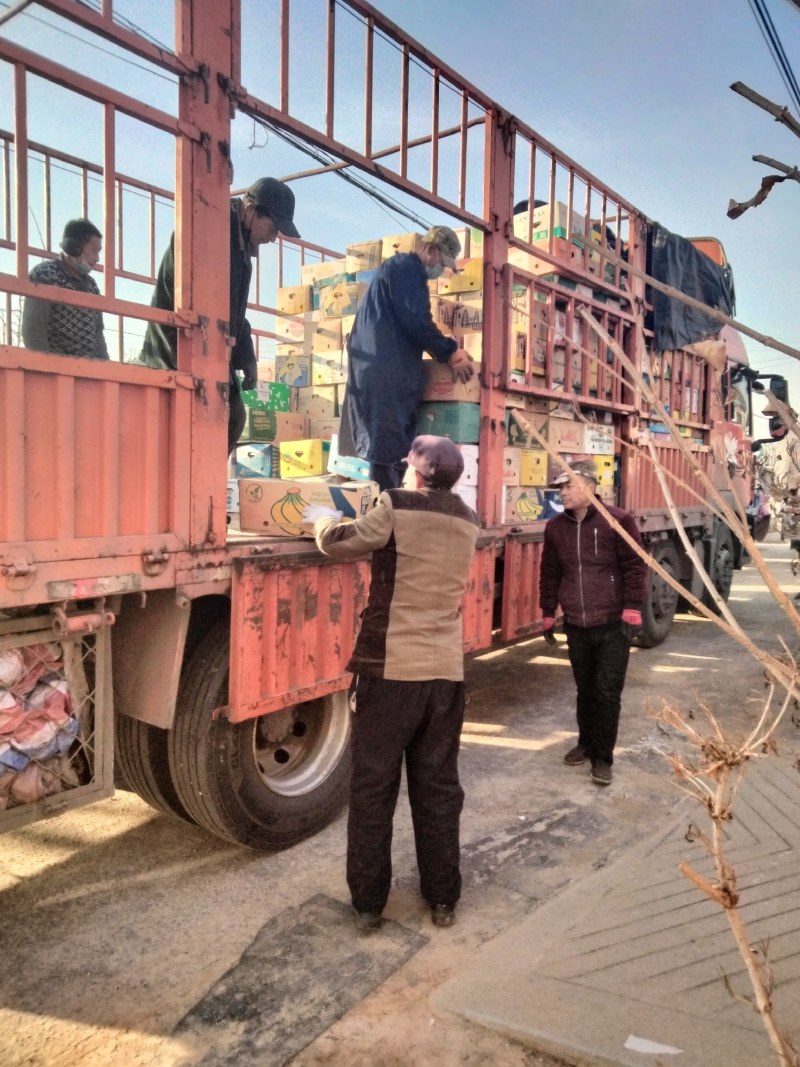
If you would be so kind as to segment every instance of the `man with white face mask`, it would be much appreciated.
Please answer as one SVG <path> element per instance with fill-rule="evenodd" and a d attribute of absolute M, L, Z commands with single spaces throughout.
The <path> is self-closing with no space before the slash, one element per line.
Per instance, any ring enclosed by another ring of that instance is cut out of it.
<path fill-rule="evenodd" d="M 471 357 L 437 327 L 432 318 L 427 282 L 438 277 L 447 268 L 454 271 L 461 246 L 456 233 L 444 225 L 429 229 L 416 253 L 398 253 L 382 263 L 359 309 L 348 341 L 349 373 L 338 448 L 342 455 L 357 456 L 370 462 L 370 475 L 382 491 L 400 487 L 404 472 L 403 462 L 416 435 L 416 414 L 424 389 L 423 351 L 438 361 L 449 365 L 455 380 L 467 381 L 475 373 Z"/>
<path fill-rule="evenodd" d="M 24 302 L 22 325 L 23 343 L 30 349 L 76 357 L 109 359 L 105 340 L 102 313 L 73 305 L 53 302 L 34 297 L 27 297 Z M 99 288 L 89 274 L 98 263 L 102 246 L 102 235 L 98 228 L 86 218 L 72 219 L 65 226 L 61 243 L 62 252 L 58 257 L 39 263 L 30 273 L 30 280 L 39 285 L 47 285 L 99 295 Z"/>

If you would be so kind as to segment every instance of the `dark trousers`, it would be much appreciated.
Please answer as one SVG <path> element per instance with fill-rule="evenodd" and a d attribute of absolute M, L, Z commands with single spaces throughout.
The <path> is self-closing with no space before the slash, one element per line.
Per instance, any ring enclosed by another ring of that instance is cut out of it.
<path fill-rule="evenodd" d="M 400 488 L 402 483 L 405 472 L 405 467 L 397 464 L 386 464 L 370 462 L 370 479 L 377 483 L 381 492 L 391 489 Z"/>
<path fill-rule="evenodd" d="M 228 432 L 228 457 L 236 447 L 242 435 L 246 421 L 246 413 L 237 376 L 231 367 L 229 375 L 229 409 Z"/>
<path fill-rule="evenodd" d="M 568 642 L 568 652 L 577 689 L 577 705 L 578 741 L 592 760 L 601 759 L 613 764 L 613 752 L 617 737 L 622 695 L 631 647 L 619 621 L 606 625 L 594 627 L 578 627 L 564 623 L 564 628 Z"/>
<path fill-rule="evenodd" d="M 348 824 L 347 879 L 355 909 L 380 914 L 389 896 L 392 872 L 391 859 L 392 825 L 400 783 L 404 755 L 422 897 L 431 905 L 456 903 L 460 897 L 459 824 L 464 795 L 459 781 L 457 763 L 464 708 L 464 683 L 441 680 L 418 682 L 363 678 L 358 679 L 353 720 L 353 767 Z"/>

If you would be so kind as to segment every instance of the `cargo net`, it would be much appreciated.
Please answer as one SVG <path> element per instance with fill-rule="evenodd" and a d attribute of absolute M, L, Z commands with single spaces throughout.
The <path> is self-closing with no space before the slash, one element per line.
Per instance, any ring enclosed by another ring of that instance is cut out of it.
<path fill-rule="evenodd" d="M 11 648 L 0 648 L 0 810 L 31 803 L 91 782 L 94 774 L 95 755 L 94 709 L 96 642 L 93 638 L 31 643 Z"/>

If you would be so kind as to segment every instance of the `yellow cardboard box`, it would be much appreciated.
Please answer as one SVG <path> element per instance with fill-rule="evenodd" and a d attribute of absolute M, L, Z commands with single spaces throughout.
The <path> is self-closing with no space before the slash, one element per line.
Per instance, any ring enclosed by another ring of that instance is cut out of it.
<path fill-rule="evenodd" d="M 291 315 L 306 313 L 313 310 L 313 303 L 312 288 L 309 284 L 290 287 L 280 287 L 277 291 L 277 310 Z"/>
<path fill-rule="evenodd" d="M 303 388 L 299 388 L 293 391 L 293 401 L 295 410 L 299 413 L 317 418 L 335 418 L 339 412 L 339 407 L 336 384 L 327 386 L 314 386 Z"/>
<path fill-rule="evenodd" d="M 544 511 L 544 504 L 541 502 L 536 488 L 523 486 L 506 486 L 504 492 L 502 521 L 506 523 L 513 522 L 530 522 L 538 520 Z"/>
<path fill-rule="evenodd" d="M 341 511 L 344 521 L 352 521 L 362 516 L 373 506 L 378 494 L 377 484 L 369 481 L 347 482 L 338 485 L 319 479 L 282 480 L 261 478 L 251 479 L 239 479 L 240 529 L 270 535 L 294 535 L 314 538 L 313 524 L 303 523 L 302 515 L 307 503 L 317 503 Z"/>
<path fill-rule="evenodd" d="M 374 240 L 365 242 L 350 244 L 346 248 L 345 269 L 347 273 L 356 273 L 360 271 L 377 269 L 381 265 L 383 240 Z"/>
<path fill-rule="evenodd" d="M 458 260 L 459 273 L 446 273 L 439 280 L 439 292 L 444 295 L 454 293 L 475 292 L 483 290 L 483 259 L 476 258 Z"/>
<path fill-rule="evenodd" d="M 311 360 L 311 383 L 316 386 L 333 385 L 346 382 L 348 375 L 348 360 L 346 351 L 340 349 L 339 351 L 312 355 Z"/>
<path fill-rule="evenodd" d="M 522 449 L 520 459 L 520 469 L 519 484 L 523 486 L 546 486 L 548 482 L 548 467 L 547 463 L 548 455 L 543 449 Z"/>
<path fill-rule="evenodd" d="M 340 418 L 309 418 L 309 437 L 330 441 L 334 434 L 338 435 L 340 427 Z"/>
<path fill-rule="evenodd" d="M 303 285 L 313 286 L 315 282 L 323 280 L 345 272 L 345 266 L 346 262 L 345 258 L 337 258 L 314 263 L 306 263 L 301 268 L 301 281 Z"/>
<path fill-rule="evenodd" d="M 342 347 L 342 321 L 338 318 L 322 318 L 315 325 L 311 340 L 311 353 L 317 354 L 340 351 Z"/>
<path fill-rule="evenodd" d="M 345 315 L 340 319 L 342 339 L 342 343 L 341 347 L 346 350 L 350 335 L 353 329 L 355 321 L 355 315 Z"/>
<path fill-rule="evenodd" d="M 382 259 L 385 260 L 397 253 L 410 253 L 417 252 L 421 246 L 421 235 L 410 233 L 403 234 L 384 236 L 382 240 Z"/>
<path fill-rule="evenodd" d="M 505 446 L 503 454 L 503 463 L 502 484 L 506 486 L 516 486 L 520 484 L 520 471 L 521 449 L 511 446 Z"/>
<path fill-rule="evenodd" d="M 284 479 L 316 476 L 326 472 L 330 447 L 330 441 L 319 439 L 305 439 L 292 441 L 283 441 L 280 445 L 280 476 Z"/>
<path fill-rule="evenodd" d="M 319 295 L 320 309 L 323 318 L 333 318 L 354 315 L 367 289 L 367 285 L 363 283 L 351 282 L 345 282 L 334 285 L 328 286 L 321 290 Z"/>

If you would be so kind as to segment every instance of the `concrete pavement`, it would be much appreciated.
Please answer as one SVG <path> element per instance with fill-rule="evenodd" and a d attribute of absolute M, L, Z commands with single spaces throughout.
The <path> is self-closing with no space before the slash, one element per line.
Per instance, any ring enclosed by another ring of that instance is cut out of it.
<path fill-rule="evenodd" d="M 685 839 L 689 822 L 703 825 L 703 811 L 688 797 L 646 841 L 622 853 L 611 865 L 583 879 L 476 954 L 473 965 L 440 989 L 435 1000 L 442 1008 L 578 1064 L 635 1066 L 674 1064 L 678 1067 L 752 1067 L 776 1062 L 762 1024 L 751 1006 L 727 992 L 724 977 L 741 997 L 753 994 L 724 913 L 677 871 L 682 861 L 709 878 L 713 869 L 702 845 Z M 774 1000 L 778 1022 L 797 1038 L 800 1009 L 800 775 L 788 760 L 772 755 L 751 765 L 737 800 L 727 853 L 737 873 L 743 917 L 754 945 L 769 944 L 775 983 Z"/>

